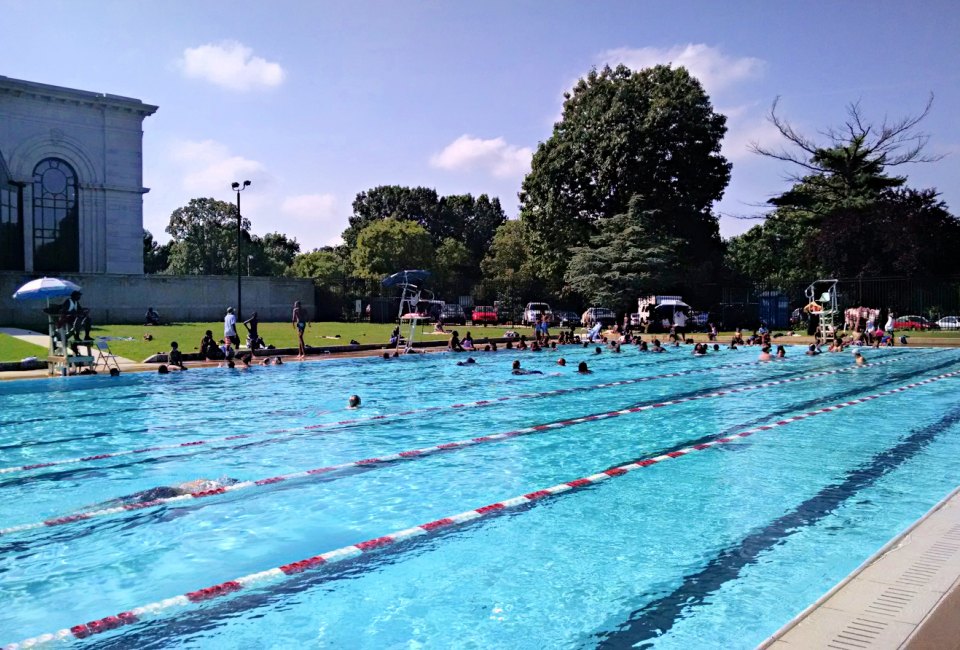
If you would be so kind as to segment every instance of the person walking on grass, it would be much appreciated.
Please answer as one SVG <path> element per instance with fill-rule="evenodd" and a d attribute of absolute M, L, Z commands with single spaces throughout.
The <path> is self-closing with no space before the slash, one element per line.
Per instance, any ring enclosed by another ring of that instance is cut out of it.
<path fill-rule="evenodd" d="M 305 360 L 305 351 L 304 334 L 307 324 L 306 316 L 299 300 L 294 303 L 292 315 L 292 323 L 297 331 L 298 337 L 298 360 Z"/>
<path fill-rule="evenodd" d="M 240 344 L 240 339 L 237 333 L 236 328 L 237 320 L 232 307 L 228 307 L 224 320 L 224 339 L 232 343 L 234 347 L 239 348 Z"/>

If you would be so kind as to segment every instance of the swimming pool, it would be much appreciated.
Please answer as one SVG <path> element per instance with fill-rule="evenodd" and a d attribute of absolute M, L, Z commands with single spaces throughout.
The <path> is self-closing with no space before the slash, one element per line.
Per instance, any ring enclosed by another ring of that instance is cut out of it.
<path fill-rule="evenodd" d="M 687 348 L 658 355 L 627 350 L 618 355 L 568 347 L 559 352 L 476 354 L 477 365 L 458 368 L 449 354 L 190 372 L 16 383 L 0 385 L 0 644 L 61 631 L 76 644 L 109 648 L 216 647 L 400 647 L 621 648 L 754 647 L 956 487 L 960 461 L 960 352 L 894 348 L 864 352 L 873 365 L 854 369 L 849 353 L 805 357 L 792 350 L 786 362 L 755 364 L 756 350 L 726 351 L 695 359 Z M 123 510 L 105 502 L 146 489 L 219 476 L 241 481 L 226 490 Z M 544 375 L 512 376 L 507 369 L 515 357 Z M 343 409 L 350 393 L 362 395 L 362 409 Z M 585 358 L 595 373 L 579 376 L 572 369 Z"/>

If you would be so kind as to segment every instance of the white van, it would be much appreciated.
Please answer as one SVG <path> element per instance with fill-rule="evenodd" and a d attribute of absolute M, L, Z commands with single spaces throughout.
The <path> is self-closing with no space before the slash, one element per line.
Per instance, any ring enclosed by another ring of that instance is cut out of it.
<path fill-rule="evenodd" d="M 532 326 L 539 322 L 543 314 L 546 314 L 552 318 L 551 308 L 547 303 L 537 302 L 531 302 L 526 305 L 523 313 L 521 321 L 523 325 Z"/>

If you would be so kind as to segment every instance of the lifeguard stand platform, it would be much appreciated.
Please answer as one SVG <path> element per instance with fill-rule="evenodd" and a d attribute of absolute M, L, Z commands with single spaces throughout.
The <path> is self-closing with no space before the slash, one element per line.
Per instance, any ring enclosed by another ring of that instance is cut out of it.
<path fill-rule="evenodd" d="M 807 310 L 811 315 L 815 314 L 819 316 L 819 321 L 814 335 L 818 341 L 825 341 L 836 333 L 836 325 L 839 314 L 836 288 L 838 279 L 825 279 L 815 281 L 807 287 L 805 294 L 808 300 Z M 813 305 L 820 309 L 812 309 Z"/>
<path fill-rule="evenodd" d="M 417 326 L 419 322 L 428 318 L 429 314 L 420 314 L 417 310 L 417 306 L 420 301 L 422 283 L 430 277 L 430 272 L 425 270 L 405 270 L 393 274 L 383 279 L 382 285 L 386 287 L 401 287 L 402 291 L 398 311 L 398 329 L 405 319 L 410 322 L 410 330 L 407 339 L 402 343 L 402 337 L 398 335 L 395 349 L 399 349 L 403 343 L 405 351 L 409 351 L 413 345 Z"/>
<path fill-rule="evenodd" d="M 68 341 L 68 331 L 65 325 L 58 326 L 58 315 L 54 310 L 58 309 L 49 307 L 44 310 L 48 318 L 48 325 L 49 343 L 47 360 L 49 374 L 65 376 L 69 374 L 71 369 L 78 371 L 85 367 L 93 368 L 94 364 L 93 348 L 96 344 L 94 340 L 80 340 Z M 73 349 L 78 350 L 82 347 L 87 347 L 87 355 L 80 354 Z"/>

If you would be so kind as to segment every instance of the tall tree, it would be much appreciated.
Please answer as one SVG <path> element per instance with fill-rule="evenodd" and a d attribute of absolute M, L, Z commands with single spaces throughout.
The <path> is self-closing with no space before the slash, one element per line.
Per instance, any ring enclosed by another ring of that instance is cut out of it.
<path fill-rule="evenodd" d="M 719 152 L 725 130 L 725 116 L 715 113 L 700 83 L 683 68 L 661 66 L 634 72 L 623 66 L 590 71 L 565 98 L 562 120 L 555 124 L 551 138 L 539 146 L 521 191 L 521 216 L 533 235 L 534 254 L 547 277 L 558 287 L 563 276 L 569 247 L 585 245 L 603 218 L 626 213 L 632 196 L 641 195 L 647 210 L 657 210 L 671 218 L 673 234 L 692 243 L 685 259 L 695 259 L 703 255 L 702 245 L 712 247 L 711 255 L 720 247 L 716 218 L 710 213 L 711 204 L 720 199 L 729 180 L 731 166 Z"/>
<path fill-rule="evenodd" d="M 675 283 L 682 240 L 662 234 L 663 215 L 655 211 L 644 210 L 640 199 L 634 199 L 625 213 L 601 218 L 597 226 L 597 232 L 591 237 L 588 245 L 571 248 L 572 257 L 565 275 L 568 293 L 578 294 L 591 304 L 629 312 L 640 295 L 649 294 Z"/>
<path fill-rule="evenodd" d="M 453 238 L 446 238 L 436 250 L 434 266 L 434 281 L 433 286 L 444 295 L 452 297 L 454 295 L 463 293 L 471 289 L 474 275 L 471 271 L 473 267 L 470 250 L 460 241 Z"/>
<path fill-rule="evenodd" d="M 429 268 L 432 264 L 434 248 L 429 234 L 425 228 L 414 222 L 389 218 L 370 223 L 357 235 L 357 242 L 351 253 L 351 260 L 354 267 L 356 276 L 374 283 L 387 275 L 404 269 L 419 268 Z"/>
<path fill-rule="evenodd" d="M 297 255 L 289 269 L 287 274 L 293 277 L 311 278 L 320 286 L 340 286 L 350 274 L 349 256 L 345 257 L 337 250 L 329 247 Z"/>
<path fill-rule="evenodd" d="M 154 239 L 151 232 L 145 229 L 143 231 L 143 248 L 144 270 L 144 274 L 153 274 L 165 272 L 168 266 L 171 247 L 171 242 L 162 245 L 158 244 Z"/>
<path fill-rule="evenodd" d="M 888 176 L 885 170 L 913 163 L 927 163 L 941 160 L 942 156 L 925 154 L 924 150 L 929 141 L 929 135 L 919 129 L 920 124 L 930 112 L 933 100 L 932 94 L 921 113 L 892 120 L 885 118 L 880 124 L 868 122 L 858 101 L 846 107 L 846 119 L 841 126 L 828 128 L 820 134 L 826 141 L 819 142 L 797 130 L 789 121 L 777 114 L 779 98 L 773 102 L 768 118 L 788 144 L 784 147 L 776 149 L 753 143 L 750 148 L 759 155 L 787 163 L 799 172 L 788 171 L 788 177 L 795 185 L 785 193 L 770 200 L 771 205 L 790 207 L 808 211 L 813 220 L 836 209 L 862 208 L 879 198 L 887 190 L 903 187 L 907 179 L 903 176 Z"/>
<path fill-rule="evenodd" d="M 489 285 L 490 293 L 497 295 L 508 291 L 520 295 L 527 293 L 535 282 L 529 247 L 529 232 L 520 220 L 508 220 L 497 229 L 488 253 L 481 264 L 485 283 Z"/>
<path fill-rule="evenodd" d="M 353 203 L 353 214 L 349 219 L 349 226 L 342 234 L 343 239 L 351 249 L 355 246 L 360 232 L 373 222 L 389 218 L 416 222 L 434 236 L 434 242 L 438 244 L 445 237 L 439 224 L 440 208 L 439 197 L 434 189 L 419 187 L 413 188 L 397 186 L 379 186 L 369 190 L 358 193 Z"/>
<path fill-rule="evenodd" d="M 223 275 L 237 273 L 237 228 L 236 205 L 210 198 L 197 198 L 191 200 L 188 205 L 177 209 L 172 213 L 166 231 L 171 237 L 171 250 L 168 271 L 175 274 Z M 246 255 L 250 240 L 250 221 L 244 218 L 241 224 L 241 260 Z"/>
<path fill-rule="evenodd" d="M 281 233 L 268 233 L 262 237 L 255 235 L 251 237 L 248 255 L 253 257 L 250 261 L 250 274 L 260 276 L 279 277 L 285 275 L 293 263 L 300 250 L 300 245 L 295 238 L 292 239 Z"/>

